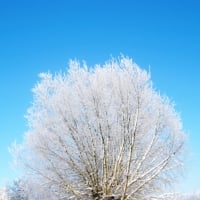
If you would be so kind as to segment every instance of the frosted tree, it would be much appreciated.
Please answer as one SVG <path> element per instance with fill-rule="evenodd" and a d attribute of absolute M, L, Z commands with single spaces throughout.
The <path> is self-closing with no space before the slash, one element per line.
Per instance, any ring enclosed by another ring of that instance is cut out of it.
<path fill-rule="evenodd" d="M 8 200 L 7 193 L 5 188 L 0 188 L 0 200 Z"/>
<path fill-rule="evenodd" d="M 55 200 L 59 198 L 45 185 L 44 185 L 38 181 L 33 177 L 32 176 L 30 180 L 30 177 L 23 177 L 23 178 L 13 181 L 13 183 L 8 185 L 7 186 L 6 188 L 7 200 Z"/>
<path fill-rule="evenodd" d="M 189 194 L 181 195 L 180 196 L 177 200 L 200 200 L 200 192 L 198 191 L 194 192 Z"/>
<path fill-rule="evenodd" d="M 10 185 L 8 185 L 6 189 L 8 197 L 8 200 L 28 200 L 28 193 L 26 191 L 25 183 L 26 184 L 22 179 L 20 179 L 15 181 Z"/>
<path fill-rule="evenodd" d="M 41 80 L 33 89 L 34 97 L 32 105 L 28 111 L 27 117 L 29 125 L 29 130 L 25 135 L 21 157 L 29 172 L 58 196 L 58 199 L 94 200 L 107 199 L 129 200 L 142 199 L 168 199 L 163 191 L 177 179 L 179 169 L 182 165 L 182 152 L 185 136 L 182 127 L 181 121 L 172 104 L 166 97 L 162 97 L 152 86 L 149 73 L 141 69 L 128 58 L 122 57 L 118 59 L 112 59 L 102 66 L 97 65 L 89 69 L 84 62 L 82 67 L 78 61 L 71 61 L 67 72 L 58 74 L 44 73 L 40 74 Z"/>

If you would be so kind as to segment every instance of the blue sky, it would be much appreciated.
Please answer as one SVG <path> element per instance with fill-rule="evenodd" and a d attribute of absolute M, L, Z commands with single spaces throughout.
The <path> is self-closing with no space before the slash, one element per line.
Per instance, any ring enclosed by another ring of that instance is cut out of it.
<path fill-rule="evenodd" d="M 116 0 L 41 0 L 0 0 L 0 89 L 1 95 L 0 104 L 0 186 L 18 175 L 10 166 L 11 158 L 7 149 L 14 140 L 21 143 L 24 133 L 27 129 L 27 124 L 24 116 L 32 100 L 31 89 L 38 80 L 38 73 L 47 71 L 54 72 L 65 69 L 69 60 L 75 58 L 86 61 L 90 65 L 98 63 L 103 63 L 112 56 L 118 56 L 122 53 L 132 58 L 142 68 L 147 69 L 151 68 L 152 78 L 155 88 L 175 102 L 177 111 L 181 114 L 185 130 L 189 133 L 188 141 L 189 157 L 187 157 L 186 173 L 180 187 L 182 191 L 186 192 L 200 189 L 200 112 L 200 61 L 199 57 L 200 47 L 200 2 L 193 0 Z"/>

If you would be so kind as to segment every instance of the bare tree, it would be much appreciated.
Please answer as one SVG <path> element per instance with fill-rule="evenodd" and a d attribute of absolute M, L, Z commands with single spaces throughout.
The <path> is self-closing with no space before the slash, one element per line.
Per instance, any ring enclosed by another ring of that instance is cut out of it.
<path fill-rule="evenodd" d="M 167 98 L 161 96 L 152 86 L 149 73 L 141 69 L 128 58 L 122 57 L 117 60 L 113 59 L 102 66 L 98 65 L 90 69 L 84 63 L 82 67 L 78 61 L 71 61 L 67 72 L 53 75 L 49 73 L 41 73 L 41 81 L 33 88 L 34 98 L 33 103 L 28 112 L 27 118 L 29 125 L 29 130 L 26 134 L 21 155 L 25 164 L 34 176 L 38 176 L 42 183 L 52 189 L 58 195 L 58 199 L 74 199 L 78 200 L 89 199 L 103 200 L 114 199 L 122 200 L 135 199 L 167 199 L 163 192 L 169 184 L 173 183 L 182 164 L 182 150 L 185 137 L 182 128 L 181 121 L 173 106 Z"/>

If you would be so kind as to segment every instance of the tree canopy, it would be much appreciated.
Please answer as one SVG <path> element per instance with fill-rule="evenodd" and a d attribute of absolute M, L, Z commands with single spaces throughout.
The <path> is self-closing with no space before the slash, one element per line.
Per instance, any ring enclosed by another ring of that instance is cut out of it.
<path fill-rule="evenodd" d="M 180 118 L 169 99 L 160 95 L 154 88 L 148 72 L 140 68 L 130 58 L 122 57 L 118 59 L 111 59 L 102 66 L 98 65 L 90 67 L 77 61 L 70 61 L 68 69 L 63 73 L 52 74 L 48 73 L 40 73 L 40 80 L 33 89 L 34 96 L 32 105 L 28 111 L 27 118 L 29 126 L 29 130 L 25 135 L 23 146 L 20 156 L 30 176 L 52 191 L 57 195 L 58 199 L 62 198 L 79 200 L 88 199 L 94 200 L 107 199 L 131 200 L 140 199 L 168 199 L 164 193 L 166 187 L 172 184 L 177 177 L 182 161 L 182 150 L 184 145 L 185 137 Z"/>

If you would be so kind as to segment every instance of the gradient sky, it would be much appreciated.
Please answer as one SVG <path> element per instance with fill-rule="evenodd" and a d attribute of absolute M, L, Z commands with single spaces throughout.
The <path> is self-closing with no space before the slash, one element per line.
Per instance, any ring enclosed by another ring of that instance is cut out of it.
<path fill-rule="evenodd" d="M 195 0 L 97 0 L 6 0 L 0 0 L 0 90 L 1 94 L 0 103 L 0 187 L 15 178 L 18 173 L 11 168 L 11 159 L 8 148 L 14 140 L 20 143 L 27 128 L 27 123 L 24 117 L 27 109 L 31 104 L 32 98 L 31 89 L 38 80 L 38 73 L 43 72 L 55 72 L 66 69 L 69 59 L 86 60 L 89 66 L 98 63 L 102 64 L 112 56 L 116 57 L 121 53 L 130 57 L 141 67 L 148 70 L 150 66 L 154 87 L 163 94 L 168 96 L 176 105 L 176 110 L 180 113 L 185 129 L 188 134 L 186 171 L 185 176 L 181 182 L 179 189 L 186 193 L 200 188 L 200 70 L 200 1 Z"/>

